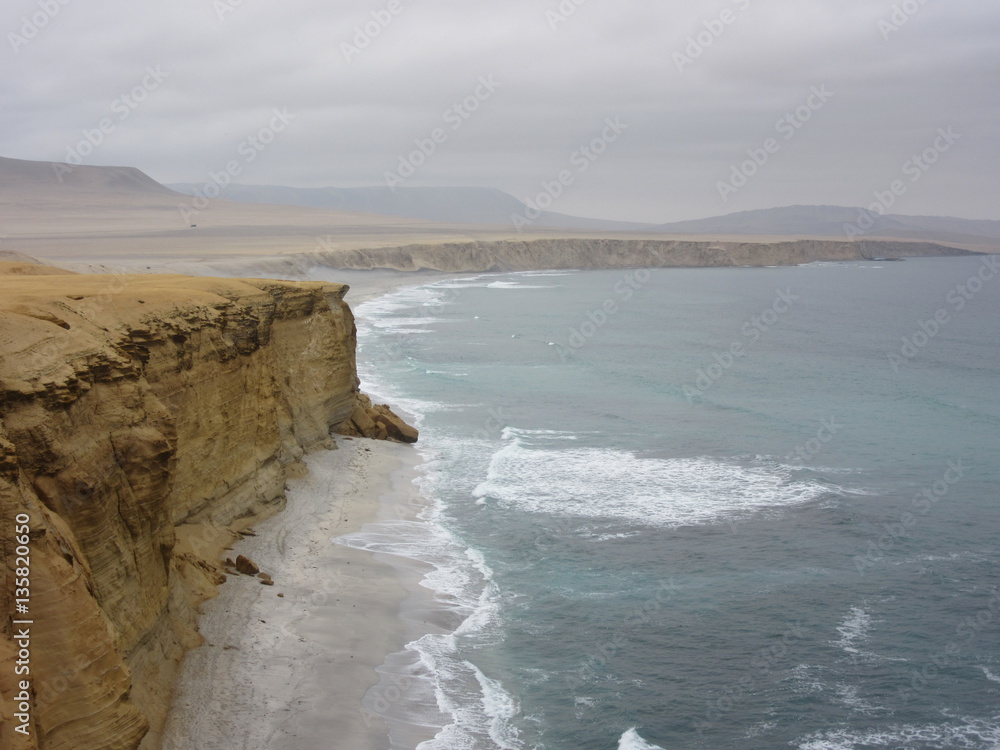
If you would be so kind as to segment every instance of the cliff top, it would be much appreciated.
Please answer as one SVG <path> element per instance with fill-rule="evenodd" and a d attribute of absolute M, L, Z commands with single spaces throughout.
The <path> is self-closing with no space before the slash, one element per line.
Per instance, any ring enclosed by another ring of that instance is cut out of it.
<path fill-rule="evenodd" d="M 97 356 L 111 344 L 119 347 L 144 334 L 149 327 L 173 326 L 179 335 L 198 328 L 234 307 L 256 310 L 266 308 L 274 319 L 295 319 L 311 314 L 320 302 L 339 303 L 349 289 L 348 285 L 319 282 L 286 282 L 255 279 L 225 279 L 171 275 L 105 275 L 75 274 L 48 267 L 14 262 L 0 264 L 0 392 L 31 392 L 54 377 L 53 367 L 65 369 L 65 363 Z"/>
<path fill-rule="evenodd" d="M 71 311 L 81 306 L 73 303 L 98 300 L 104 303 L 109 323 L 113 317 L 122 320 L 132 317 L 129 313 L 153 311 L 165 305 L 175 309 L 179 302 L 215 306 L 265 294 L 287 297 L 304 291 L 310 293 L 321 292 L 325 295 L 342 299 L 350 288 L 346 284 L 300 281 L 274 281 L 258 279 L 227 279 L 166 274 L 79 274 L 54 267 L 18 262 L 0 262 L 0 311 L 22 313 L 23 304 L 30 303 Z"/>

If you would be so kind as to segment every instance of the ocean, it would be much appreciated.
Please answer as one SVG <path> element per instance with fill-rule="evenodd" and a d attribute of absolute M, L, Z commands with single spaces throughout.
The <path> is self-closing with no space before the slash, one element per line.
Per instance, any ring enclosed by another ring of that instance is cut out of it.
<path fill-rule="evenodd" d="M 415 566 L 422 580 L 405 606 L 413 640 L 380 669 L 381 682 L 366 695 L 366 709 L 390 720 L 393 748 L 405 748 L 414 726 L 424 727 L 420 750 L 505 749 L 584 750 L 1000 748 L 1000 280 L 995 258 L 963 257 L 884 262 L 818 263 L 798 267 L 539 272 L 472 275 L 399 290 L 357 307 L 361 386 L 398 407 L 421 427 L 419 489 L 427 504 L 338 540 Z"/>

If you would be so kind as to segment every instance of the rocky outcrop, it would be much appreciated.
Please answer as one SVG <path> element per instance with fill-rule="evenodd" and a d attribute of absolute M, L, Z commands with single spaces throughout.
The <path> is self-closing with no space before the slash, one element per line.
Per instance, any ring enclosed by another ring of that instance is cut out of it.
<path fill-rule="evenodd" d="M 248 558 L 240 554 L 235 561 L 235 567 L 238 572 L 247 575 L 253 576 L 257 575 L 261 572 L 255 563 L 254 563 Z"/>
<path fill-rule="evenodd" d="M 391 440 L 404 443 L 416 443 L 418 439 L 418 431 L 403 420 L 386 405 L 374 405 L 369 397 L 362 394 L 358 399 L 358 403 L 348 420 L 342 423 L 339 432 L 344 435 L 384 440 Z"/>
<path fill-rule="evenodd" d="M 0 655 L 0 747 L 54 750 L 120 750 L 157 747 L 177 665 L 186 650 L 198 644 L 196 607 L 225 578 L 219 558 L 239 530 L 282 507 L 285 482 L 308 449 L 329 444 L 332 430 L 353 430 L 355 415 L 371 413 L 388 437 L 406 438 L 409 433 L 359 395 L 355 364 L 355 328 L 344 285 L 158 276 L 30 275 L 19 269 L 19 275 L 0 275 L 0 535 L 4 565 Z M 26 650 L 30 655 L 29 673 L 16 675 Z M 16 580 L 30 578 L 30 592 L 16 592 Z M 30 549 L 30 577 L 18 556 Z M 22 679 L 28 683 L 27 699 L 16 701 Z M 22 614 L 13 616 L 17 597 L 27 601 Z M 20 524 L 30 544 L 13 533 Z"/>

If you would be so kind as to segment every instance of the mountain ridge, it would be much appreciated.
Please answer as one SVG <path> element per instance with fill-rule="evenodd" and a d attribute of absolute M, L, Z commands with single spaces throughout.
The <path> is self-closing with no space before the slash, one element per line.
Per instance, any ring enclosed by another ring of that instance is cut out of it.
<path fill-rule="evenodd" d="M 823 205 L 795 205 L 791 206 L 746 211 L 695 220 L 668 223 L 657 227 L 657 231 L 672 234 L 705 234 L 839 237 L 848 239 L 883 237 L 938 242 L 952 242 L 1000 247 L 1000 221 L 964 219 L 955 217 L 893 214 L 879 214 L 864 208 Z"/>
<path fill-rule="evenodd" d="M 86 247 L 101 257 L 131 253 L 138 241 L 147 255 L 213 255 L 224 251 L 257 254 L 276 248 L 283 254 L 310 253 L 318 249 L 353 249 L 491 240 L 503 242 L 558 238 L 568 243 L 597 238 L 627 240 L 776 243 L 788 240 L 890 240 L 958 247 L 975 252 L 1000 252 L 1000 221 L 937 217 L 874 214 L 863 209 L 833 206 L 787 206 L 653 226 L 581 218 L 531 210 L 526 204 L 497 188 L 305 188 L 231 185 L 217 192 L 224 200 L 204 200 L 193 185 L 173 184 L 189 193 L 173 191 L 134 167 L 107 167 L 27 161 L 0 157 L 0 249 L 38 257 L 79 254 Z M 200 190 L 215 195 L 210 183 Z"/>
<path fill-rule="evenodd" d="M 56 162 L 33 161 L 0 157 L 0 197 L 9 192 L 38 192 L 55 190 L 80 191 L 103 190 L 108 192 L 128 194 L 143 193 L 167 196 L 179 195 L 135 167 L 78 165 Z"/>
<path fill-rule="evenodd" d="M 439 222 L 514 226 L 514 216 L 529 226 L 597 231 L 637 231 L 650 229 L 655 225 L 574 216 L 544 211 L 538 213 L 521 201 L 498 188 L 482 187 L 402 187 L 390 188 L 385 186 L 300 188 L 274 185 L 251 185 L 231 184 L 222 188 L 220 197 L 234 202 L 288 205 L 352 212 L 362 212 Z M 192 195 L 206 187 L 195 183 L 169 183 L 167 187 L 187 195 Z"/>

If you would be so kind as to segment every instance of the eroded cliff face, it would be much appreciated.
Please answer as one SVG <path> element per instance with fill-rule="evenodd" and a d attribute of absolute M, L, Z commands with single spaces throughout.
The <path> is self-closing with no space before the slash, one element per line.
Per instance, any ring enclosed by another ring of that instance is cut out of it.
<path fill-rule="evenodd" d="M 867 259 L 969 254 L 965 251 L 933 243 L 872 240 L 846 241 L 819 239 L 740 241 L 715 241 L 603 238 L 556 238 L 518 241 L 476 241 L 441 244 L 418 244 L 395 247 L 324 251 L 278 259 L 278 263 L 297 264 L 300 269 L 318 265 L 349 269 L 435 270 L 445 272 L 520 271 L 543 269 L 592 269 L 791 265 L 822 261 L 846 261 Z"/>
<path fill-rule="evenodd" d="M 199 643 L 195 622 L 197 605 L 225 578 L 216 562 L 236 530 L 282 507 L 285 482 L 306 450 L 329 443 L 331 430 L 355 431 L 362 414 L 379 415 L 359 394 L 355 365 L 355 328 L 344 285 L 153 276 L 9 275 L 0 270 L 0 542 L 3 546 L 4 576 L 0 605 L 4 618 L 0 649 L 0 747 L 54 750 L 157 748 L 176 668 L 185 651 Z M 17 591 L 19 574 L 17 525 L 30 536 L 30 595 Z M 30 632 L 30 674 L 18 677 L 18 661 L 25 661 L 23 628 Z M 25 722 L 13 715 L 28 703 L 29 734 L 14 731 Z M 15 598 L 29 599 L 26 614 L 15 615 Z M 17 700 L 23 679 L 29 682 L 29 701 Z"/>

